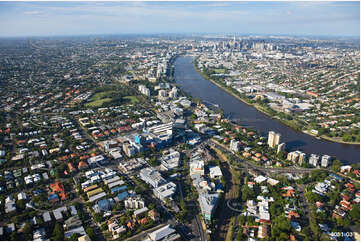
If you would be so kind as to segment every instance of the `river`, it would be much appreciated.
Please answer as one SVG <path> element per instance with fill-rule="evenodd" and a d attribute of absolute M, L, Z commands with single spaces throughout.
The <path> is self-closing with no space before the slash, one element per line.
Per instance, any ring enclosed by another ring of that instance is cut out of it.
<path fill-rule="evenodd" d="M 255 129 L 261 132 L 263 136 L 268 137 L 268 131 L 275 131 L 281 134 L 281 138 L 280 143 L 285 142 L 287 151 L 301 150 L 308 155 L 312 153 L 322 155 L 326 154 L 335 157 L 345 163 L 360 163 L 360 146 L 337 143 L 318 139 L 312 136 L 294 130 L 278 121 L 267 116 L 253 107 L 246 104 L 226 92 L 211 82 L 205 79 L 194 69 L 192 61 L 194 57 L 186 56 L 182 56 L 177 58 L 174 64 L 175 68 L 174 76 L 177 84 L 181 89 L 193 97 L 198 98 L 204 102 L 208 102 L 214 104 L 218 104 L 226 117 L 230 117 L 237 120 L 239 124 L 248 127 Z"/>

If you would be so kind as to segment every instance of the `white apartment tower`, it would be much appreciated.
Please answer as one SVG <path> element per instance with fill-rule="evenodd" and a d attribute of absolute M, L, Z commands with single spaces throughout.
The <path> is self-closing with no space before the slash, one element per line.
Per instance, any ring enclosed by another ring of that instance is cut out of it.
<path fill-rule="evenodd" d="M 277 154 L 280 152 L 285 150 L 285 143 L 280 143 L 282 144 L 278 145 L 277 150 Z"/>
<path fill-rule="evenodd" d="M 269 134 L 268 139 L 268 143 L 269 147 L 273 148 L 277 146 L 278 145 L 279 145 L 281 134 L 277 133 L 273 132 L 275 131 L 270 131 Z"/>
<path fill-rule="evenodd" d="M 230 148 L 232 151 L 239 152 L 239 141 L 237 141 L 234 139 L 232 139 L 230 143 Z"/>
<path fill-rule="evenodd" d="M 332 158 L 328 155 L 323 155 L 321 159 L 321 166 L 324 167 L 328 167 L 329 163 L 331 159 Z"/>

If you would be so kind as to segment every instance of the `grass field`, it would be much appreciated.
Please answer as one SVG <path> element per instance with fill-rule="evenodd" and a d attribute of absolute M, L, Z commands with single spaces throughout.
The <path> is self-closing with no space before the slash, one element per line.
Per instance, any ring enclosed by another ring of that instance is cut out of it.
<path fill-rule="evenodd" d="M 91 108 L 96 108 L 101 107 L 104 103 L 109 102 L 110 102 L 114 99 L 112 98 L 111 98 L 113 91 L 104 91 L 106 92 L 101 92 L 97 93 L 91 98 L 89 103 L 85 104 L 86 107 Z M 129 102 L 134 103 L 138 103 L 139 101 L 136 96 L 125 96 L 122 98 L 126 100 Z"/>
<path fill-rule="evenodd" d="M 110 102 L 112 99 L 106 96 L 111 94 L 111 91 L 107 91 L 105 92 L 100 92 L 95 94 L 95 95 L 91 97 L 91 102 L 87 103 L 85 106 L 90 108 L 95 107 L 100 107 L 106 102 Z"/>
<path fill-rule="evenodd" d="M 214 71 L 218 74 L 224 74 L 225 73 L 225 69 L 215 69 Z"/>
<path fill-rule="evenodd" d="M 107 95 L 109 95 L 113 92 L 111 91 L 103 91 L 105 92 L 100 92 L 93 95 L 95 96 L 92 96 L 91 100 L 93 101 L 101 99 Z"/>
<path fill-rule="evenodd" d="M 132 96 L 127 96 L 123 97 L 123 98 L 128 100 L 133 103 L 137 103 L 140 101 L 136 98 L 138 97 Z"/>
<path fill-rule="evenodd" d="M 105 102 L 109 102 L 113 99 L 109 98 L 106 98 L 102 99 L 96 100 L 86 104 L 85 106 L 90 108 L 95 107 L 101 107 Z"/>

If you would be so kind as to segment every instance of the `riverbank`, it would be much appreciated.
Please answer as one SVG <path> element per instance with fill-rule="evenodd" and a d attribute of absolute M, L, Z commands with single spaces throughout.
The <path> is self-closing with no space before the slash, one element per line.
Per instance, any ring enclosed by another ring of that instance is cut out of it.
<path fill-rule="evenodd" d="M 307 130 L 303 130 L 302 132 L 308 135 L 318 138 L 329 141 L 337 143 L 346 144 L 357 145 L 361 144 L 357 142 L 346 142 L 341 139 L 343 138 L 338 138 L 330 137 L 323 135 L 319 136 L 312 133 Z"/>
<path fill-rule="evenodd" d="M 297 123 L 290 121 L 281 119 L 279 116 L 274 116 L 267 111 L 261 106 L 258 104 L 254 104 L 243 98 L 242 98 L 231 90 L 228 89 L 230 88 L 225 87 L 205 74 L 200 70 L 199 70 L 194 61 L 193 62 L 193 66 L 196 71 L 205 79 L 211 82 L 234 97 L 246 104 L 253 107 L 264 114 L 273 119 L 275 119 L 285 125 L 297 131 L 302 132 L 308 135 L 325 140 L 337 143 L 352 145 L 360 145 L 360 143 L 358 142 L 346 142 L 342 140 L 342 138 L 339 139 L 323 135 L 319 136 L 311 133 L 306 130 L 302 130 L 298 127 Z"/>

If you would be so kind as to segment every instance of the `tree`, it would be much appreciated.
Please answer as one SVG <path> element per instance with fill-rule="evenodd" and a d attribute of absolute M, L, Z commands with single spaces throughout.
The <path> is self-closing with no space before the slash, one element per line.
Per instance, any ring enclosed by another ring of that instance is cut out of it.
<path fill-rule="evenodd" d="M 85 231 L 86 231 L 87 235 L 89 236 L 91 240 L 95 240 L 96 239 L 96 235 L 92 227 L 88 226 Z"/>
<path fill-rule="evenodd" d="M 337 160 L 334 160 L 332 164 L 331 169 L 335 172 L 341 171 L 340 170 L 340 168 L 342 164 L 341 161 Z"/>
<path fill-rule="evenodd" d="M 185 205 L 184 199 L 181 199 L 180 202 L 180 206 L 182 210 L 187 210 L 186 203 Z"/>
<path fill-rule="evenodd" d="M 242 241 L 246 240 L 245 236 L 242 232 L 242 229 L 239 229 L 238 233 L 237 231 L 236 240 L 238 241 Z"/>
<path fill-rule="evenodd" d="M 53 235 L 52 240 L 60 241 L 64 240 L 64 234 L 63 225 L 62 227 L 61 223 L 57 222 L 56 223 L 53 230 Z"/>
<path fill-rule="evenodd" d="M 101 225 L 101 230 L 104 231 L 108 229 L 108 227 L 106 223 L 105 223 Z"/>
<path fill-rule="evenodd" d="M 23 236 L 23 240 L 32 240 L 32 234 L 33 230 L 32 226 L 30 222 L 26 222 L 26 223 L 22 230 Z"/>
<path fill-rule="evenodd" d="M 97 213 L 92 217 L 94 217 L 94 221 L 98 223 L 102 221 L 103 219 L 103 217 L 101 213 Z"/>
<path fill-rule="evenodd" d="M 244 202 L 250 199 L 253 199 L 255 196 L 254 192 L 247 186 L 249 185 L 243 185 L 242 188 L 242 201 L 244 201 Z"/>
<path fill-rule="evenodd" d="M 308 201 L 313 203 L 317 201 L 321 201 L 323 200 L 321 196 L 318 194 L 311 192 L 313 191 L 309 191 L 305 193 L 305 197 L 306 197 Z"/>
<path fill-rule="evenodd" d="M 319 240 L 319 238 L 321 234 L 320 229 L 315 218 L 311 216 L 309 218 L 309 225 L 311 230 L 313 234 L 313 239 L 315 240 Z"/>
<path fill-rule="evenodd" d="M 352 207 L 352 208 L 349 214 L 351 219 L 357 224 L 359 224 L 360 218 L 360 204 L 354 204 Z"/>
<path fill-rule="evenodd" d="M 12 241 L 16 241 L 20 240 L 20 239 L 17 232 L 15 231 L 13 231 L 10 235 L 10 240 Z"/>
<path fill-rule="evenodd" d="M 21 210 L 25 210 L 26 206 L 26 200 L 17 200 L 16 203 L 16 207 Z"/>
<path fill-rule="evenodd" d="M 78 239 L 79 236 L 80 238 L 80 234 L 76 233 L 73 233 L 70 237 L 69 239 L 72 241 L 77 241 Z"/>
<path fill-rule="evenodd" d="M 290 234 L 291 230 L 291 226 L 289 220 L 282 214 L 277 217 L 276 217 L 274 221 L 274 225 L 272 226 L 271 231 L 272 240 L 289 240 L 288 235 L 286 239 L 284 235 L 285 234 Z"/>
<path fill-rule="evenodd" d="M 288 241 L 289 239 L 289 237 L 287 233 L 283 232 L 281 232 L 277 240 L 284 241 Z"/>
<path fill-rule="evenodd" d="M 149 165 L 153 166 L 153 167 L 158 165 L 158 164 L 156 156 L 153 156 L 149 161 Z"/>
<path fill-rule="evenodd" d="M 341 218 L 336 219 L 336 221 L 337 225 L 345 228 L 346 227 L 350 226 L 350 220 L 346 217 L 344 218 L 341 219 Z"/>
<path fill-rule="evenodd" d="M 155 208 L 155 205 L 153 203 L 149 203 L 148 206 L 149 209 L 151 210 Z"/>

